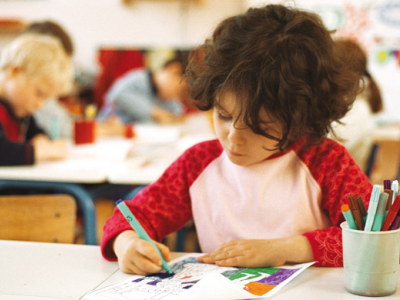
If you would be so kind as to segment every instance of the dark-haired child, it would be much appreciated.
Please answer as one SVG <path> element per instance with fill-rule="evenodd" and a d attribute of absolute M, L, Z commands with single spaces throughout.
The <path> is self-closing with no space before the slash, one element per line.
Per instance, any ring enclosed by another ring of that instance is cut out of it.
<path fill-rule="evenodd" d="M 366 172 L 370 156 L 374 141 L 371 133 L 376 129 L 374 115 L 383 110 L 383 103 L 380 90 L 373 77 L 369 72 L 367 66 L 367 55 L 364 49 L 357 42 L 347 39 L 340 39 L 335 42 L 345 51 L 347 57 L 345 59 L 352 62 L 351 66 L 355 68 L 359 71 L 362 77 L 362 92 L 358 94 L 351 109 L 341 121 L 341 124 L 334 124 L 333 128 L 335 132 L 340 139 L 339 142 L 344 145 L 360 168 Z"/>
<path fill-rule="evenodd" d="M 358 91 L 360 74 L 352 71 L 344 72 L 342 52 L 335 44 L 320 18 L 315 14 L 279 5 L 268 5 L 261 8 L 249 9 L 246 13 L 225 19 L 218 25 L 210 39 L 197 49 L 190 61 L 186 73 L 194 105 L 203 110 L 213 108 L 215 129 L 218 140 L 208 141 L 193 146 L 174 162 L 156 182 L 146 187 L 127 204 L 149 235 L 157 241 L 185 225 L 188 220 L 194 219 L 202 252 L 207 253 L 198 260 L 223 266 L 258 267 L 277 266 L 289 262 L 297 263 L 315 261 L 317 266 L 343 266 L 341 229 L 337 226 L 344 220 L 340 209 L 349 192 L 362 197 L 367 205 L 372 185 L 344 147 L 326 137 L 332 122 L 343 117 L 353 102 Z M 161 271 L 161 260 L 150 244 L 140 239 L 117 209 L 105 225 L 101 247 L 104 258 L 117 260 L 123 272 L 143 274 Z M 171 257 L 167 246 L 156 243 L 167 260 Z"/>

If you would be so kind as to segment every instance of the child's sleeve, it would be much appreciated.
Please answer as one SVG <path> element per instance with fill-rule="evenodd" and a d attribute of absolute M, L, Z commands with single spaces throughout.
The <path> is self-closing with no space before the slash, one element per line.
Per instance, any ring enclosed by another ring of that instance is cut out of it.
<path fill-rule="evenodd" d="M 171 165 L 156 182 L 144 188 L 131 200 L 125 202 L 149 236 L 154 240 L 161 241 L 165 236 L 182 228 L 192 217 L 192 210 L 189 189 L 191 185 L 197 177 L 213 158 L 215 154 L 206 155 L 205 147 L 210 146 L 214 148 L 215 142 L 211 143 L 206 142 L 197 145 L 188 150 Z M 106 259 L 115 260 L 116 258 L 112 248 L 112 242 L 115 236 L 123 231 L 132 229 L 129 224 L 124 218 L 117 208 L 112 217 L 105 223 L 101 245 L 102 254 Z"/>
<path fill-rule="evenodd" d="M 11 142 L 6 136 L 3 127 L 0 122 L 0 166 L 7 166 L 28 165 L 32 165 L 34 162 L 34 151 L 33 147 L 29 142 L 23 143 Z"/>
<path fill-rule="evenodd" d="M 308 239 L 311 245 L 316 266 L 326 266 L 339 267 L 343 266 L 342 231 L 339 225 L 345 220 L 341 210 L 341 205 L 348 204 L 347 195 L 352 194 L 363 197 L 362 198 L 367 208 L 372 190 L 372 185 L 367 177 L 364 173 L 355 163 L 348 152 L 346 150 L 335 154 L 334 157 L 329 157 L 324 165 L 321 161 L 320 165 L 324 170 L 324 181 L 321 187 L 322 191 L 322 209 L 326 211 L 333 225 L 326 229 L 318 229 L 304 234 Z"/>
<path fill-rule="evenodd" d="M 26 134 L 26 140 L 28 141 L 36 136 L 36 135 L 43 134 L 48 136 L 45 132 L 37 123 L 33 117 L 29 117 L 27 121 L 28 125 L 28 128 Z"/>

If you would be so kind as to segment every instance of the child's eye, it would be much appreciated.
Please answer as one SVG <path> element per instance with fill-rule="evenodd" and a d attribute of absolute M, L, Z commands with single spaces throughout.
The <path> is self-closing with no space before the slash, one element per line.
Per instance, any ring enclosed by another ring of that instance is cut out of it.
<path fill-rule="evenodd" d="M 221 112 L 218 112 L 218 117 L 220 120 L 227 121 L 231 120 L 231 116 L 222 114 Z"/>

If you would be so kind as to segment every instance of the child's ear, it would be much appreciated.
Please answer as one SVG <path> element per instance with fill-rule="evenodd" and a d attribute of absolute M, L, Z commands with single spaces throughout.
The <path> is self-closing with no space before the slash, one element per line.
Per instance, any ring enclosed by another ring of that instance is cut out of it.
<path fill-rule="evenodd" d="M 14 78 L 22 73 L 23 73 L 23 69 L 21 67 L 13 65 L 11 65 L 8 69 L 7 73 L 9 78 Z"/>

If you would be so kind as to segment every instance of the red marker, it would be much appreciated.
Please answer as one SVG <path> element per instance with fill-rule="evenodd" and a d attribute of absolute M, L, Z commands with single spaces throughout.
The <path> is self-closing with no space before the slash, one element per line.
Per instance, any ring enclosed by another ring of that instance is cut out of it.
<path fill-rule="evenodd" d="M 387 231 L 397 214 L 400 208 L 400 194 L 398 195 L 397 195 L 387 215 L 384 223 L 382 227 L 381 231 Z"/>

